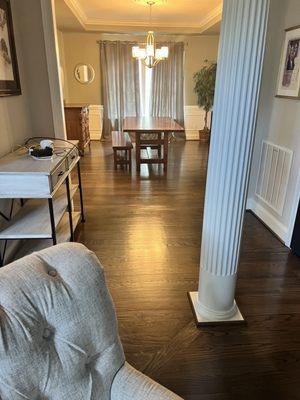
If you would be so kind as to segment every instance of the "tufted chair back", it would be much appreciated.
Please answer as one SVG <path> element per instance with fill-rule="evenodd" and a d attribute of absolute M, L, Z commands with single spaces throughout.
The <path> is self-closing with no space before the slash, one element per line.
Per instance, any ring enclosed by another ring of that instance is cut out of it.
<path fill-rule="evenodd" d="M 25 399 L 36 400 L 108 400 L 115 375 L 124 364 L 125 360 L 123 350 L 119 340 L 115 313 L 111 298 L 106 287 L 102 268 L 94 254 L 79 244 L 63 244 L 33 254 L 0 269 L 0 400 L 21 400 Z"/>

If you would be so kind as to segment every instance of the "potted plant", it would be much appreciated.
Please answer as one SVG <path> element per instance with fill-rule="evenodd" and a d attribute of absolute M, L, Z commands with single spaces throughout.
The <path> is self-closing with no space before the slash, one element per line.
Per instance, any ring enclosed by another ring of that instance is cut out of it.
<path fill-rule="evenodd" d="M 215 86 L 217 65 L 216 63 L 210 63 L 209 65 L 206 59 L 206 64 L 196 73 L 194 75 L 195 86 L 194 90 L 197 95 L 198 106 L 204 109 L 205 113 L 204 124 L 204 128 L 199 131 L 199 140 L 202 142 L 209 142 L 210 138 L 210 130 L 208 126 L 208 113 L 212 110 L 214 99 Z"/>

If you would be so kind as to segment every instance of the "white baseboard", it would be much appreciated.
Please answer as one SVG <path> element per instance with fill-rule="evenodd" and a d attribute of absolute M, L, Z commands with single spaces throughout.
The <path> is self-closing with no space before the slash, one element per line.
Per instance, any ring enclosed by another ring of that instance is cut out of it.
<path fill-rule="evenodd" d="M 197 106 L 194 106 L 188 105 L 184 107 L 185 129 L 186 136 L 186 140 L 199 140 L 199 130 L 203 129 L 204 125 L 204 123 L 205 111 Z M 210 114 L 208 120 L 210 121 Z"/>
<path fill-rule="evenodd" d="M 186 139 L 187 140 L 191 140 L 191 141 L 195 140 L 199 140 L 199 130 L 187 129 L 185 129 Z"/>
<path fill-rule="evenodd" d="M 89 116 L 90 130 L 90 134 L 91 140 L 99 140 L 101 139 L 103 123 L 103 106 L 101 105 L 90 105 L 89 108 Z"/>
<path fill-rule="evenodd" d="M 251 198 L 247 200 L 246 210 L 250 210 L 268 226 L 288 247 L 290 243 L 287 243 L 288 239 L 288 228 L 279 221 L 277 220 L 275 216 L 270 213 L 265 207 L 258 203 L 255 199 Z"/>

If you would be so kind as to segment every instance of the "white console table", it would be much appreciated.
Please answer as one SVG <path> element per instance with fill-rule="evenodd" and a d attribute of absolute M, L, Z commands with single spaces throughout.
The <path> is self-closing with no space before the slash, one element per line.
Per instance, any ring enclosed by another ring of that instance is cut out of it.
<path fill-rule="evenodd" d="M 27 254 L 31 251 L 35 251 L 48 246 L 47 239 L 54 245 L 59 242 L 74 241 L 74 232 L 80 220 L 84 223 L 84 214 L 80 166 L 80 156 L 77 148 L 71 144 L 62 142 L 55 142 L 54 154 L 51 160 L 36 160 L 30 157 L 25 149 L 11 153 L 0 159 L 0 199 L 20 199 L 21 203 L 20 209 L 12 218 L 4 216 L 6 220 L 0 231 L 0 239 L 5 241 L 4 250 L 0 257 L 0 266 L 4 264 L 6 245 L 7 241 L 12 240 L 34 239 L 35 244 L 25 245 L 20 251 L 20 256 Z M 79 188 L 81 208 L 80 212 L 73 211 L 72 199 Z M 77 166 L 78 185 L 70 184 L 70 173 Z M 78 144 L 74 141 L 74 145 Z"/>

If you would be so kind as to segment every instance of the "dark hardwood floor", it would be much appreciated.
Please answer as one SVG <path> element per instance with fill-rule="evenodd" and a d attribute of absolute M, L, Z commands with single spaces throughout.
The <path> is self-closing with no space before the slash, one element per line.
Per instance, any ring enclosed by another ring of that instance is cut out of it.
<path fill-rule="evenodd" d="M 113 153 L 109 144 L 93 143 L 91 155 L 87 153 L 82 162 L 82 172 L 85 194 L 86 224 L 78 229 L 78 239 L 97 254 L 105 268 L 107 280 L 117 310 L 120 334 L 128 361 L 142 371 L 188 400 L 249 400 L 287 400 L 300 399 L 300 259 L 293 255 L 250 213 L 246 214 L 243 244 L 242 248 L 236 297 L 240 309 L 247 321 L 247 325 L 196 328 L 186 292 L 197 289 L 199 268 L 200 242 L 208 147 L 191 141 L 171 144 L 168 174 L 164 175 L 162 166 L 142 166 L 141 176 L 136 176 L 134 167 L 132 174 L 124 170 L 113 171 Z"/>

